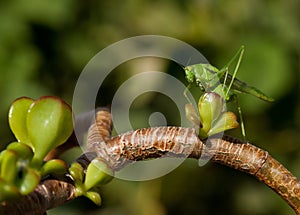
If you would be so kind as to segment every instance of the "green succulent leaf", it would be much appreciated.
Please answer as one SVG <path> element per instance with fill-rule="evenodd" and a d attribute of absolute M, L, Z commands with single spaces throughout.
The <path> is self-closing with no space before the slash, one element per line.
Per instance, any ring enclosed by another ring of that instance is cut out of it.
<path fill-rule="evenodd" d="M 41 178 L 40 174 L 35 170 L 30 168 L 26 168 L 25 170 L 24 168 L 23 176 L 19 181 L 19 190 L 22 195 L 26 195 L 32 192 L 39 183 Z"/>
<path fill-rule="evenodd" d="M 100 206 L 102 201 L 101 198 L 100 194 L 96 192 L 92 191 L 89 191 L 84 194 L 84 195 L 91 200 L 97 205 Z"/>
<path fill-rule="evenodd" d="M 26 144 L 19 142 L 14 142 L 10 143 L 7 147 L 8 150 L 12 150 L 12 151 L 16 152 L 16 153 L 20 159 L 24 159 L 31 160 L 33 156 L 33 152 L 31 148 Z"/>
<path fill-rule="evenodd" d="M 41 163 L 49 151 L 65 142 L 71 134 L 73 130 L 72 118 L 72 114 L 70 106 L 60 99 L 55 97 L 46 96 L 38 99 L 33 102 L 28 112 L 26 122 L 29 137 L 32 143 L 34 150 L 34 159 L 36 163 Z"/>
<path fill-rule="evenodd" d="M 3 155 L 5 151 L 6 150 L 4 150 L 0 152 L 0 176 L 1 174 L 1 164 Z"/>
<path fill-rule="evenodd" d="M 58 159 L 53 159 L 48 161 L 42 166 L 41 171 L 41 175 L 43 176 L 47 175 L 51 173 L 61 174 L 65 173 L 67 168 L 67 164 L 62 160 Z"/>
<path fill-rule="evenodd" d="M 87 169 L 86 173 L 86 177 L 84 183 L 84 187 L 86 191 L 89 190 L 95 186 L 99 185 L 103 185 L 107 183 L 112 180 L 114 174 L 112 170 L 107 164 L 107 163 L 100 158 L 94 158 L 96 159 L 92 160 Z"/>
<path fill-rule="evenodd" d="M 196 110 L 191 103 L 189 103 L 185 105 L 185 111 L 186 117 L 193 125 L 194 126 L 200 127 L 201 126 L 201 122 L 199 116 L 199 115 Z"/>
<path fill-rule="evenodd" d="M 218 122 L 214 123 L 212 127 L 208 133 L 209 136 L 215 134 L 231 129 L 236 128 L 240 125 L 239 124 L 237 121 L 237 118 L 235 114 L 232 112 L 226 112 L 221 115 L 221 117 L 216 121 Z"/>
<path fill-rule="evenodd" d="M 29 138 L 28 135 L 26 127 L 26 121 L 27 113 L 31 105 L 34 101 L 33 99 L 26 97 L 21 97 L 13 102 L 9 110 L 9 114 L 8 119 L 10 127 L 16 138 L 19 142 L 22 142 L 29 145 L 30 146 L 32 146 Z"/>
<path fill-rule="evenodd" d="M 7 182 L 9 182 L 13 184 L 16 178 L 18 172 L 18 168 L 17 163 L 18 157 L 17 153 L 11 150 L 5 150 L 2 155 L 1 158 L 1 174 L 0 172 L 1 178 L 2 178 Z"/>
<path fill-rule="evenodd" d="M 76 182 L 84 183 L 83 182 L 83 177 L 84 175 L 83 168 L 79 163 L 75 162 L 73 163 L 72 163 L 69 169 L 69 172 L 76 184 Z"/>
<path fill-rule="evenodd" d="M 10 200 L 15 199 L 20 196 L 20 195 L 19 191 L 17 187 L 7 182 L 0 178 L 0 202 L 1 202 L 5 200 Z"/>
<path fill-rule="evenodd" d="M 78 197 L 86 194 L 86 192 L 83 187 L 82 184 L 76 184 L 75 182 L 75 189 L 74 193 L 75 191 L 75 196 Z"/>
<path fill-rule="evenodd" d="M 214 120 L 215 120 L 219 117 L 223 110 L 224 106 L 224 101 L 222 97 L 216 93 L 210 92 L 206 93 L 204 93 L 200 98 L 198 104 L 199 113 L 201 122 L 202 122 L 202 129 L 201 127 L 202 132 L 207 133 L 210 129 Z"/>
<path fill-rule="evenodd" d="M 198 137 L 199 135 L 200 139 L 204 139 L 208 137 L 209 136 L 207 131 L 204 131 L 201 127 L 199 130 Z"/>

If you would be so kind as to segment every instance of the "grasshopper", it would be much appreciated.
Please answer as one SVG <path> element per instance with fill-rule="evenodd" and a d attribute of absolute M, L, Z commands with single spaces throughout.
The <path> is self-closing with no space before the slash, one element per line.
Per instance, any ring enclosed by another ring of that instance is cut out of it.
<path fill-rule="evenodd" d="M 234 101 L 237 103 L 237 107 L 239 114 L 241 126 L 242 134 L 245 139 L 246 135 L 241 108 L 238 102 L 237 95 L 236 93 L 244 93 L 252 95 L 264 101 L 271 102 L 275 100 L 268 96 L 255 87 L 251 86 L 240 80 L 236 78 L 237 73 L 244 53 L 244 46 L 241 46 L 240 48 L 229 62 L 220 70 L 210 64 L 196 64 L 188 66 L 184 68 L 187 80 L 189 84 L 184 93 L 185 97 L 190 101 L 187 96 L 186 93 L 189 87 L 194 83 L 200 87 L 201 91 L 206 92 L 211 92 L 216 93 L 222 97 L 225 102 Z M 238 58 L 233 74 L 229 74 L 229 66 Z"/>

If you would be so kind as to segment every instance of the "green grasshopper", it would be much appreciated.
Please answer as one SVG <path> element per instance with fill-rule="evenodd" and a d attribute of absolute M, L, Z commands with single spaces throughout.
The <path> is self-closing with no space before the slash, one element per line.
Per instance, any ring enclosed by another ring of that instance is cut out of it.
<path fill-rule="evenodd" d="M 230 61 L 220 70 L 210 64 L 197 64 L 188 66 L 184 68 L 187 80 L 189 84 L 187 88 L 184 92 L 185 97 L 190 101 L 187 96 L 186 93 L 189 87 L 194 83 L 200 87 L 201 91 L 217 93 L 219 95 L 223 98 L 225 102 L 236 101 L 241 123 L 241 128 L 243 137 L 246 138 L 246 135 L 242 116 L 242 112 L 239 103 L 238 105 L 237 93 L 244 93 L 252 95 L 262 100 L 270 102 L 274 101 L 274 99 L 266 95 L 255 87 L 251 86 L 240 80 L 236 78 L 237 73 L 244 53 L 244 46 L 241 47 Z M 229 67 L 238 57 L 238 61 L 232 75 L 229 72 Z M 189 112 L 194 112 L 190 110 Z"/>

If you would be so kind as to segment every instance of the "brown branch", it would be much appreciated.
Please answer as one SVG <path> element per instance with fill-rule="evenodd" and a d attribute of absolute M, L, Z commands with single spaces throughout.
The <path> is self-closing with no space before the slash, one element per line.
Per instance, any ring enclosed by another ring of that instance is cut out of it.
<path fill-rule="evenodd" d="M 300 181 L 295 177 L 277 161 L 273 158 L 265 151 L 257 147 L 239 140 L 227 137 L 219 138 L 210 138 L 204 142 L 199 139 L 194 129 L 190 128 L 172 127 L 166 127 L 148 128 L 140 129 L 117 136 L 110 139 L 111 125 L 112 125 L 110 113 L 106 111 L 103 111 L 97 114 L 97 125 L 95 124 L 90 128 L 88 140 L 88 155 L 96 156 L 105 159 L 112 168 L 117 171 L 129 163 L 150 158 L 157 158 L 162 156 L 175 157 L 188 157 L 198 159 L 211 159 L 211 161 L 216 162 L 247 173 L 254 176 L 271 188 L 287 202 L 294 210 L 296 214 L 300 214 Z M 3 203 L 0 212 L 5 211 L 9 211 L 11 215 L 13 210 L 15 215 L 22 210 L 22 214 L 41 214 L 48 209 L 62 204 L 74 198 L 74 186 L 65 182 L 52 181 L 46 180 L 39 185 L 33 193 L 27 196 L 23 197 L 21 201 L 10 203 Z M 90 162 L 82 155 L 78 160 L 86 165 Z M 64 186 L 53 186 L 52 183 L 63 183 Z M 40 196 L 44 196 L 42 201 L 38 200 Z M 43 194 L 40 194 L 42 189 Z"/>
<path fill-rule="evenodd" d="M 206 149 L 208 153 L 213 154 L 212 161 L 216 162 L 247 173 L 254 176 L 272 189 L 286 201 L 294 210 L 296 214 L 300 214 L 300 181 L 282 165 L 267 152 L 259 148 L 248 143 L 242 143 L 238 140 L 231 139 L 226 137 L 223 139 L 214 139 L 210 140 L 210 144 L 205 144 Z"/>
<path fill-rule="evenodd" d="M 3 202 L 1 204 L 0 210 L 0 214 L 19 215 L 40 215 L 44 214 L 47 210 L 64 204 L 72 200 L 76 197 L 74 191 L 75 187 L 70 183 L 65 182 L 56 180 L 46 180 L 41 182 L 31 194 L 23 196 L 19 199 L 15 201 Z"/>
<path fill-rule="evenodd" d="M 168 127 L 159 127 L 153 128 L 141 129 L 123 134 L 113 138 L 107 142 L 108 148 L 108 154 L 99 153 L 99 156 L 109 157 L 111 165 L 116 169 L 120 169 L 124 165 L 130 161 L 142 160 L 154 157 L 159 157 L 167 153 L 173 157 L 183 157 L 188 156 L 196 159 L 208 157 L 211 161 L 219 163 L 254 176 L 259 180 L 263 182 L 272 189 L 286 201 L 294 210 L 298 214 L 300 214 L 300 181 L 295 177 L 283 166 L 265 151 L 255 146 L 230 137 L 224 136 L 222 139 L 218 138 L 209 138 L 206 142 L 202 142 L 197 136 L 195 130 L 190 128 Z"/>

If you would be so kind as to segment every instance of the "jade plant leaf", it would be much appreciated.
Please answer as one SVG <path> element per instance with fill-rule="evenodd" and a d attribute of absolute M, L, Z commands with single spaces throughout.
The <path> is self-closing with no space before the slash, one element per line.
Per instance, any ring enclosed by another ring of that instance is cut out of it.
<path fill-rule="evenodd" d="M 69 138 L 73 131 L 72 112 L 70 106 L 60 99 L 53 96 L 46 96 L 35 100 L 25 97 L 20 98 L 14 101 L 11 106 L 9 112 L 9 124 L 13 133 L 18 141 L 10 143 L 5 150 L 0 153 L 0 200 L 4 200 L 21 195 L 26 195 L 33 191 L 40 181 L 42 176 L 52 173 L 66 173 L 67 166 L 65 162 L 58 159 L 54 159 L 44 162 L 45 157 L 49 151 L 62 144 Z"/>
<path fill-rule="evenodd" d="M 88 167 L 86 171 L 86 177 L 84 183 L 84 187 L 86 191 L 87 191 L 94 187 L 98 185 L 103 185 L 107 183 L 112 180 L 114 174 L 111 168 L 100 158 L 96 158 L 92 160 Z"/>
<path fill-rule="evenodd" d="M 15 199 L 20 196 L 20 195 L 19 191 L 17 187 L 9 183 L 8 183 L 1 178 L 0 179 L 0 202 L 4 201 L 5 200 Z"/>
<path fill-rule="evenodd" d="M 187 103 L 185 106 L 185 111 L 186 117 L 193 125 L 194 126 L 198 128 L 202 126 L 202 124 L 200 120 L 199 114 L 196 109 L 195 109 L 191 103 Z"/>
<path fill-rule="evenodd" d="M 213 125 L 209 132 L 208 133 L 209 136 L 214 134 L 235 128 L 237 128 L 239 125 L 238 121 L 237 123 L 237 118 L 235 114 L 232 112 L 224 112 L 219 118 Z"/>
<path fill-rule="evenodd" d="M 1 167 L 0 178 L 4 179 L 7 182 L 14 183 L 16 176 L 18 172 L 18 167 L 17 165 L 18 157 L 17 153 L 11 150 L 5 150 L 1 156 Z"/>
<path fill-rule="evenodd" d="M 69 137 L 73 131 L 72 116 L 72 112 L 70 106 L 62 100 L 58 98 L 49 96 L 45 96 L 38 99 L 33 102 L 28 111 L 26 120 L 26 124 L 29 138 L 32 143 L 34 150 L 34 159 L 36 163 L 41 163 L 50 150 L 60 145 L 66 141 Z"/>
<path fill-rule="evenodd" d="M 217 119 L 220 115 L 222 112 L 224 105 L 224 101 L 222 97 L 216 93 L 210 92 L 206 93 L 204 93 L 200 98 L 198 104 L 198 108 L 201 122 L 203 123 L 202 130 L 203 132 L 208 133 L 212 125 L 213 121 Z"/>
<path fill-rule="evenodd" d="M 40 173 L 41 172 L 42 177 L 43 176 L 52 173 L 60 174 L 65 173 L 67 168 L 67 164 L 62 160 L 58 159 L 53 159 L 48 161 L 42 166 Z"/>
<path fill-rule="evenodd" d="M 17 153 L 19 159 L 22 159 L 31 160 L 33 156 L 33 152 L 31 148 L 27 145 L 23 143 L 19 142 L 13 142 L 11 143 L 7 146 L 8 151 L 9 150 L 11 150 Z"/>
<path fill-rule="evenodd" d="M 69 171 L 69 172 L 73 179 L 75 183 L 82 184 L 83 182 L 84 172 L 83 168 L 79 163 L 75 162 L 73 163 L 72 163 L 68 171 Z"/>
<path fill-rule="evenodd" d="M 31 105 L 34 101 L 33 99 L 26 97 L 22 97 L 20 98 L 15 100 L 12 104 L 9 110 L 9 114 L 8 119 L 10 127 L 16 138 L 19 142 L 25 143 L 31 146 L 31 143 L 29 139 L 26 127 L 26 121 L 27 113 Z"/>
<path fill-rule="evenodd" d="M 30 168 L 26 168 L 25 170 L 24 168 L 23 176 L 20 180 L 18 184 L 19 184 L 19 191 L 22 195 L 26 195 L 32 192 L 38 184 L 40 181 L 41 177 L 39 173 L 35 170 Z"/>
<path fill-rule="evenodd" d="M 101 201 L 102 202 L 100 194 L 96 192 L 92 191 L 87 191 L 89 192 L 86 192 L 85 196 L 89 198 L 91 200 L 97 205 L 99 205 L 97 206 L 101 205 Z"/>

